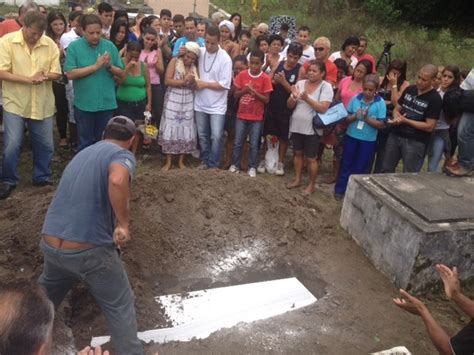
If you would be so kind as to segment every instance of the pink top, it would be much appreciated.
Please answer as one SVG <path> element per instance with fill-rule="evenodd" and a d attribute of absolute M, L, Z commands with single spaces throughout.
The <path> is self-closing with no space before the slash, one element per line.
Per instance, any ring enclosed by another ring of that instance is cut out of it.
<path fill-rule="evenodd" d="M 350 86 L 353 81 L 352 77 L 350 76 L 349 76 L 342 79 L 339 85 L 340 94 L 341 100 L 344 105 L 345 108 L 347 109 L 352 98 L 357 95 L 363 91 L 362 87 L 360 87 L 353 91 L 350 90 Z"/>
<path fill-rule="evenodd" d="M 150 83 L 153 85 L 159 85 L 160 83 L 160 77 L 156 70 L 155 61 L 155 59 L 157 51 L 155 50 L 152 51 L 147 53 L 143 49 L 140 54 L 139 59 L 142 62 L 144 62 L 149 70 L 150 78 Z"/>

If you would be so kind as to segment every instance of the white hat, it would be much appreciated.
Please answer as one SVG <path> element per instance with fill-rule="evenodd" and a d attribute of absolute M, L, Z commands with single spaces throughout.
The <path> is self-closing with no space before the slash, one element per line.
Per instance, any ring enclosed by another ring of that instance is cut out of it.
<path fill-rule="evenodd" d="M 235 26 L 231 21 L 227 20 L 224 20 L 219 23 L 219 29 L 221 29 L 223 27 L 227 27 L 233 36 L 235 32 Z"/>

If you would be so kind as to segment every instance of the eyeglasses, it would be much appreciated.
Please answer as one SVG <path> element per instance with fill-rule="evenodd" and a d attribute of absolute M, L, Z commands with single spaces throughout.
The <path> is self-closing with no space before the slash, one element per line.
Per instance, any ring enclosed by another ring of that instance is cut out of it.
<path fill-rule="evenodd" d="M 326 49 L 323 47 L 314 47 L 314 50 L 317 51 L 323 51 Z"/>

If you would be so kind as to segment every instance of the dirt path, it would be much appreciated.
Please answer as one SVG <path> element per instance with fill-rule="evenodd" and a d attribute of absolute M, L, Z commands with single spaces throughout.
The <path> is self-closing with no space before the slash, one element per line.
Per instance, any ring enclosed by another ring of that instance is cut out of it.
<path fill-rule="evenodd" d="M 318 185 L 318 191 L 309 198 L 303 198 L 298 190 L 287 191 L 283 185 L 290 177 L 260 176 L 253 180 L 243 174 L 235 175 L 223 171 L 173 170 L 165 174 L 158 171 L 158 159 L 150 158 L 140 164 L 133 187 L 131 232 L 133 240 L 125 249 L 123 257 L 135 295 L 140 331 L 167 326 L 167 318 L 153 298 L 158 295 L 295 276 L 320 300 L 311 306 L 277 317 L 216 332 L 207 339 L 188 342 L 146 346 L 147 353 L 174 354 L 205 353 L 278 353 L 361 354 L 405 344 L 414 354 L 433 354 L 434 350 L 425 334 L 420 320 L 398 310 L 391 302 L 397 291 L 395 287 L 371 265 L 354 242 L 339 226 L 340 204 L 335 202 L 328 187 Z M 55 188 L 38 189 L 26 187 L 0 204 L 0 282 L 19 278 L 34 279 L 41 272 L 42 262 L 38 248 L 39 234 L 45 213 Z M 75 288 L 59 313 L 71 327 L 78 348 L 85 346 L 92 336 L 108 334 L 104 318 L 83 284 Z M 466 322 L 457 310 L 438 296 L 430 297 L 428 303 L 434 310 L 435 314 L 452 332 Z M 57 342 L 66 340 L 58 335 Z"/>

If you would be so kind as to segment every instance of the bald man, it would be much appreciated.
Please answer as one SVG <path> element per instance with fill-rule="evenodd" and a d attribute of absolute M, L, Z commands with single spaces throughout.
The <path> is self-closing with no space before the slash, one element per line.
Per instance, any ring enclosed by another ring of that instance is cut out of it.
<path fill-rule="evenodd" d="M 419 172 L 422 167 L 425 156 L 426 150 L 431 134 L 435 127 L 440 115 L 442 104 L 442 99 L 433 86 L 438 70 L 436 66 L 429 64 L 421 68 L 418 74 L 416 84 L 408 87 L 402 94 L 394 110 L 392 119 L 388 119 L 388 124 L 393 127 L 386 144 L 382 170 L 386 173 L 394 173 L 401 158 L 403 162 L 403 172 Z"/>

